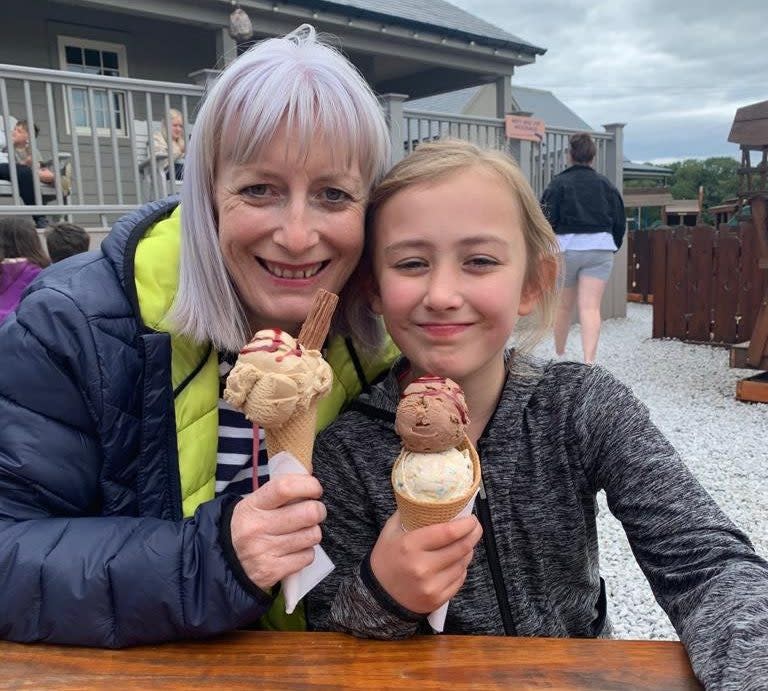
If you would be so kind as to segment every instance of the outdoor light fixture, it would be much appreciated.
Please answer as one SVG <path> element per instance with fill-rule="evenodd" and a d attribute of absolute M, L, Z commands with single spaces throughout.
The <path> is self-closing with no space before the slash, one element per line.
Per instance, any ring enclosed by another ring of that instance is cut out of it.
<path fill-rule="evenodd" d="M 245 11 L 241 8 L 239 3 L 234 0 L 231 2 L 236 7 L 230 15 L 229 35 L 238 43 L 249 41 L 254 35 L 252 23 L 250 18 Z"/>

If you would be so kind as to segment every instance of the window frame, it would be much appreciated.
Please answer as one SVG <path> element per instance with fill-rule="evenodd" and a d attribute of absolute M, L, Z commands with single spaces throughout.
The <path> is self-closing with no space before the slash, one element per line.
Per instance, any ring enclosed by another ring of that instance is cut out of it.
<path fill-rule="evenodd" d="M 66 47 L 75 47 L 84 50 L 95 50 L 101 52 L 111 52 L 116 54 L 118 59 L 117 70 L 117 77 L 128 77 L 127 53 L 125 44 L 96 40 L 64 34 L 57 35 L 59 69 L 65 72 L 74 72 L 68 69 L 69 64 L 66 57 Z M 116 136 L 120 138 L 129 138 L 129 132 L 127 117 L 127 92 L 114 89 L 113 94 L 122 96 L 122 128 L 115 128 Z M 64 95 L 64 91 L 63 95 L 66 130 L 67 134 L 71 134 L 71 126 L 68 100 Z M 83 126 L 78 125 L 76 129 L 77 136 L 91 136 L 92 130 L 90 125 Z M 111 131 L 109 127 L 100 127 L 96 126 L 96 137 L 111 137 Z M 73 89 L 81 88 L 68 86 L 64 88 Z M 90 114 L 87 110 L 86 113 L 90 120 Z"/>

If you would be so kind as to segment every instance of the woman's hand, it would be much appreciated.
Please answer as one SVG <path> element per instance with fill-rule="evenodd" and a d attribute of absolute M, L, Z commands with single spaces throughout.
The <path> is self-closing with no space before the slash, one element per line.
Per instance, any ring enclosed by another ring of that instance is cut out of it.
<path fill-rule="evenodd" d="M 321 485 L 314 476 L 296 474 L 283 476 L 268 482 L 239 502 L 233 512 L 231 522 L 231 535 L 233 547 L 245 572 L 255 585 L 266 590 L 286 576 L 298 571 L 311 563 L 314 557 L 313 547 L 321 541 L 321 530 L 319 524 L 326 518 L 326 509 L 318 499 L 323 495 Z"/>
<path fill-rule="evenodd" d="M 468 566 L 472 560 L 474 547 L 482 536 L 482 529 L 476 517 L 471 516 L 406 532 L 402 528 L 398 511 L 385 524 L 371 554 L 371 568 L 377 580 L 390 596 L 402 606 L 416 613 L 430 613 L 452 598 L 464 583 Z"/>

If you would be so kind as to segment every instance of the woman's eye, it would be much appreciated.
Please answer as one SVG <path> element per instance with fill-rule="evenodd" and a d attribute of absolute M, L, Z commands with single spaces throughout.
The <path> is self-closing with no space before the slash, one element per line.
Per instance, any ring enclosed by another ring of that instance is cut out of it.
<path fill-rule="evenodd" d="M 333 203 L 337 203 L 346 201 L 352 198 L 351 196 L 343 190 L 336 188 L 325 188 L 322 193 L 324 200 Z"/>
<path fill-rule="evenodd" d="M 259 184 L 255 185 L 251 185 L 246 187 L 242 190 L 242 194 L 246 196 L 255 198 L 264 197 L 268 195 L 270 190 L 269 186 L 265 184 Z"/>

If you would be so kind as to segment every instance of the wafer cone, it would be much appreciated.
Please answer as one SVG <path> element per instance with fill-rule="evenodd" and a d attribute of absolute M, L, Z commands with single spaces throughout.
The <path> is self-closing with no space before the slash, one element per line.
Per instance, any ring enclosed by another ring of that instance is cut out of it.
<path fill-rule="evenodd" d="M 443 502 L 427 502 L 413 500 L 397 491 L 394 481 L 394 470 L 406 451 L 403 450 L 393 466 L 392 478 L 395 497 L 403 528 L 407 531 L 434 524 L 452 520 L 468 503 L 477 490 L 481 479 L 479 457 L 473 445 L 465 434 L 464 441 L 455 448 L 468 451 L 473 464 L 473 482 L 465 494 L 458 498 Z"/>
<path fill-rule="evenodd" d="M 285 423 L 281 427 L 265 428 L 265 438 L 268 457 L 271 458 L 281 451 L 288 451 L 299 460 L 309 473 L 312 474 L 312 455 L 315 436 L 317 413 L 317 404 L 315 400 L 306 411 L 298 411 Z"/>

